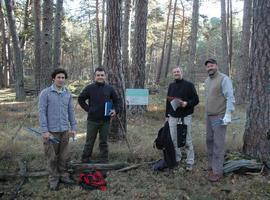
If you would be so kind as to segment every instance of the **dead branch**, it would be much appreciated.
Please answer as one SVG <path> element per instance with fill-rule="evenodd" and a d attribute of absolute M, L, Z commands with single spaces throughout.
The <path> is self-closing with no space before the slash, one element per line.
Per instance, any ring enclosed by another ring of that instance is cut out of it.
<path fill-rule="evenodd" d="M 129 171 L 133 169 L 136 169 L 144 165 L 151 165 L 155 163 L 157 161 L 154 161 L 150 162 L 145 162 L 137 164 L 136 164 L 122 168 L 116 171 L 119 172 L 125 172 Z"/>
<path fill-rule="evenodd" d="M 104 164 L 97 164 L 81 163 L 70 163 L 68 168 L 70 168 L 72 172 L 73 171 L 81 171 L 89 169 L 95 169 L 107 171 L 112 170 L 117 170 L 125 167 L 129 164 L 125 163 L 120 163 Z"/>

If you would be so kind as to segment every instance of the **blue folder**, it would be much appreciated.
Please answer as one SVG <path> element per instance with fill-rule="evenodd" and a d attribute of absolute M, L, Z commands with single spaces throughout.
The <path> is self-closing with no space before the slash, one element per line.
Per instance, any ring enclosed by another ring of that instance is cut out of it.
<path fill-rule="evenodd" d="M 111 110 L 112 110 L 113 106 L 112 102 L 105 102 L 105 107 L 104 116 L 110 116 Z"/>

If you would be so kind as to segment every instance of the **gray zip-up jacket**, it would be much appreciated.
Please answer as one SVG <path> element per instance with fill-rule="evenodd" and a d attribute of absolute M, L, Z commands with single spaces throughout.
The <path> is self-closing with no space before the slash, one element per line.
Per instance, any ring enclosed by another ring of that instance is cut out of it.
<path fill-rule="evenodd" d="M 67 131 L 71 128 L 72 132 L 77 130 L 77 123 L 75 119 L 74 109 L 73 105 L 72 96 L 70 92 L 65 88 L 61 91 L 56 90 L 54 85 L 49 87 L 42 90 L 39 96 L 39 101 L 38 105 L 39 113 L 39 120 L 40 126 L 42 133 L 51 132 L 62 132 Z"/>

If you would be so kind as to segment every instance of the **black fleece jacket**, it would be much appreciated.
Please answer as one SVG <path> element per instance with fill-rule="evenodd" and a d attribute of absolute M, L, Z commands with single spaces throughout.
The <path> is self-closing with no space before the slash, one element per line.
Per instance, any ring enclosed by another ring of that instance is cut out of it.
<path fill-rule="evenodd" d="M 86 119 L 93 121 L 99 121 L 103 120 L 106 121 L 110 120 L 110 116 L 104 116 L 105 105 L 106 104 L 104 103 L 109 101 L 113 103 L 113 109 L 115 109 L 117 114 L 118 112 L 118 98 L 116 93 L 112 86 L 109 85 L 105 83 L 101 83 L 95 82 L 85 87 L 78 97 L 78 102 L 81 107 L 87 112 L 88 112 L 88 118 Z M 87 102 L 88 99 L 88 104 Z"/>
<path fill-rule="evenodd" d="M 176 118 L 185 117 L 193 113 L 194 111 L 194 107 L 199 103 L 199 99 L 195 88 L 193 83 L 190 82 L 183 79 L 179 80 L 176 80 L 172 83 L 169 86 L 167 95 L 166 106 L 166 116 L 167 118 L 169 114 L 173 117 L 178 117 Z M 170 101 L 174 98 L 179 98 L 187 102 L 187 106 L 185 108 L 181 107 L 179 107 L 174 111 L 170 103 Z"/>

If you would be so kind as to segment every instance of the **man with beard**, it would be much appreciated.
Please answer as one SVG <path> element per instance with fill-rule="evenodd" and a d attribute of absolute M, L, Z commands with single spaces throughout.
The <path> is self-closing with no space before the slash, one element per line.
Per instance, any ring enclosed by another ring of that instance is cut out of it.
<path fill-rule="evenodd" d="M 218 68 L 217 61 L 213 59 L 208 59 L 205 63 L 206 69 L 209 76 L 205 81 L 205 89 L 206 103 L 205 107 L 206 115 L 206 130 L 207 134 L 206 139 L 208 159 L 208 177 L 210 181 L 215 182 L 219 181 L 223 174 L 223 168 L 225 149 L 225 138 L 227 125 L 231 122 L 231 115 L 234 110 L 234 105 L 235 101 L 233 93 L 233 88 L 232 83 L 229 77 L 223 73 L 219 72 Z"/>
<path fill-rule="evenodd" d="M 88 113 L 87 124 L 87 134 L 86 141 L 83 152 L 82 157 L 82 162 L 86 163 L 93 162 L 92 157 L 92 153 L 97 135 L 99 131 L 99 140 L 100 158 L 99 162 L 104 163 L 108 163 L 108 145 L 107 140 L 109 131 L 110 123 L 110 118 L 115 116 L 118 110 L 118 99 L 115 91 L 112 86 L 105 83 L 106 75 L 104 69 L 100 67 L 95 69 L 94 78 L 95 82 L 85 87 L 78 97 L 78 102 L 83 109 Z M 108 104 L 112 105 L 112 108 L 108 114 L 105 113 L 105 105 L 109 105 Z"/>
<path fill-rule="evenodd" d="M 187 156 L 186 163 L 186 170 L 191 171 L 193 167 L 194 161 L 194 152 L 193 148 L 191 131 L 192 115 L 194 111 L 194 107 L 199 103 L 199 100 L 194 84 L 184 79 L 183 78 L 183 72 L 181 67 L 175 67 L 172 72 L 175 80 L 169 86 L 167 94 L 166 111 L 166 120 L 168 120 L 169 124 L 171 138 L 174 145 L 176 158 L 176 162 L 180 162 L 182 157 L 181 152 L 179 147 L 178 149 L 177 138 L 177 124 L 182 122 L 187 125 L 186 146 L 186 152 Z M 175 104 L 179 104 L 179 106 L 172 106 Z"/>

